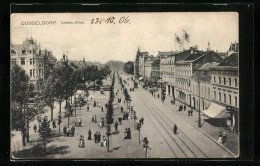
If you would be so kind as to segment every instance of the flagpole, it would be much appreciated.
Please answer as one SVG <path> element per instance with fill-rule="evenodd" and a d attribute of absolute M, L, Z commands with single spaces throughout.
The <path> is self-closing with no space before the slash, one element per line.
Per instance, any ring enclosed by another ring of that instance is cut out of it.
<path fill-rule="evenodd" d="M 176 46 L 176 33 L 175 36 L 175 50 L 177 53 Z"/>
<path fill-rule="evenodd" d="M 184 50 L 184 44 L 185 40 L 184 42 L 184 36 L 185 34 L 183 32 L 183 52 Z"/>

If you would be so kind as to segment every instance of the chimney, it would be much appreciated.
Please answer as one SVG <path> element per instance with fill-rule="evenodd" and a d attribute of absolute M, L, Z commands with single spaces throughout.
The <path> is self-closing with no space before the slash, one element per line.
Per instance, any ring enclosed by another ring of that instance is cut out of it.
<path fill-rule="evenodd" d="M 190 54 L 194 54 L 194 48 L 192 47 L 190 47 Z"/>

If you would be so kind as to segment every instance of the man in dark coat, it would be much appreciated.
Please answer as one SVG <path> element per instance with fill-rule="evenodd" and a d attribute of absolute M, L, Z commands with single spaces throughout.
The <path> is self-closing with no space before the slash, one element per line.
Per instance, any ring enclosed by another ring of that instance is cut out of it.
<path fill-rule="evenodd" d="M 184 111 L 186 111 L 186 105 L 184 105 Z"/>
<path fill-rule="evenodd" d="M 95 144 L 96 142 L 97 144 L 97 139 L 98 135 L 97 137 L 97 131 L 94 135 Z"/>
<path fill-rule="evenodd" d="M 118 127 L 118 122 L 116 120 L 115 125 L 115 131 L 117 131 Z"/>
<path fill-rule="evenodd" d="M 88 140 L 91 140 L 91 130 L 89 128 L 88 135 Z"/>
<path fill-rule="evenodd" d="M 73 126 L 72 125 L 71 132 L 72 137 L 74 137 L 75 131 L 75 127 Z"/>
<path fill-rule="evenodd" d="M 121 107 L 121 113 L 123 113 L 123 107 Z"/>
<path fill-rule="evenodd" d="M 176 133 L 177 135 L 177 125 L 175 124 L 173 130 L 175 135 Z"/>
<path fill-rule="evenodd" d="M 66 124 L 63 129 L 64 136 L 66 136 L 66 128 L 67 130 Z"/>

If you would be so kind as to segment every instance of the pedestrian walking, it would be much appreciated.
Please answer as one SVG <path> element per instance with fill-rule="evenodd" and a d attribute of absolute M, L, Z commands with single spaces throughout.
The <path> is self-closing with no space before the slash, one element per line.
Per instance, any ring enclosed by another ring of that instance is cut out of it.
<path fill-rule="evenodd" d="M 34 123 L 34 127 L 33 127 L 36 134 L 37 129 L 37 125 L 35 124 Z"/>
<path fill-rule="evenodd" d="M 68 138 L 69 136 L 71 131 L 69 127 L 69 125 L 66 130 L 66 134 Z"/>
<path fill-rule="evenodd" d="M 142 124 L 144 124 L 144 118 L 143 117 L 141 118 Z"/>
<path fill-rule="evenodd" d="M 218 138 L 217 139 L 219 143 L 222 143 L 223 141 L 223 136 L 222 132 L 219 132 Z"/>
<path fill-rule="evenodd" d="M 123 107 L 121 107 L 121 113 L 123 113 Z"/>
<path fill-rule="evenodd" d="M 97 142 L 97 131 L 94 135 L 94 140 L 96 144 Z"/>
<path fill-rule="evenodd" d="M 94 123 L 97 123 L 97 119 L 95 114 L 94 121 Z"/>
<path fill-rule="evenodd" d="M 81 123 L 82 121 L 79 117 L 78 121 L 79 123 L 79 127 L 81 127 Z"/>
<path fill-rule="evenodd" d="M 94 115 L 92 115 L 91 121 L 94 122 Z"/>
<path fill-rule="evenodd" d="M 177 135 L 177 125 L 175 124 L 173 130 L 175 135 L 176 133 Z"/>
<path fill-rule="evenodd" d="M 116 120 L 115 125 L 115 131 L 117 131 L 118 127 L 118 122 Z"/>
<path fill-rule="evenodd" d="M 75 131 L 75 129 L 74 124 L 71 129 L 71 136 L 74 137 Z"/>
<path fill-rule="evenodd" d="M 63 129 L 64 136 L 66 136 L 66 128 L 67 130 L 66 124 Z"/>
<path fill-rule="evenodd" d="M 122 118 L 120 117 L 118 118 L 119 124 L 120 125 L 122 125 Z"/>
<path fill-rule="evenodd" d="M 222 138 L 222 143 L 225 144 L 227 140 L 227 136 L 226 132 L 224 132 Z"/>
<path fill-rule="evenodd" d="M 88 135 L 88 140 L 91 140 L 91 130 L 89 128 Z"/>
<path fill-rule="evenodd" d="M 186 105 L 184 105 L 184 111 L 186 111 Z"/>
<path fill-rule="evenodd" d="M 87 105 L 87 111 L 89 111 L 89 105 Z"/>
<path fill-rule="evenodd" d="M 80 135 L 79 144 L 79 148 L 84 148 L 85 147 L 84 136 L 82 135 Z"/>
<path fill-rule="evenodd" d="M 101 107 L 101 111 L 103 112 L 103 107 Z"/>

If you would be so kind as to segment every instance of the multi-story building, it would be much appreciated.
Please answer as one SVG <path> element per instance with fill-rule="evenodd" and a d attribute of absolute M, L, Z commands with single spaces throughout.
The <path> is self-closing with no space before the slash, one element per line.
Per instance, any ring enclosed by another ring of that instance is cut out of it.
<path fill-rule="evenodd" d="M 11 67 L 14 63 L 15 64 L 19 65 L 22 69 L 24 69 L 26 73 L 29 77 L 31 83 L 36 83 L 37 80 L 42 78 L 43 80 L 44 76 L 44 56 L 48 54 L 51 54 L 51 51 L 47 50 L 48 49 L 42 50 L 40 49 L 40 45 L 38 45 L 36 40 L 35 40 L 31 37 L 30 39 L 26 38 L 22 45 L 17 45 L 11 44 Z"/>
<path fill-rule="evenodd" d="M 212 97 L 212 101 L 217 104 L 221 105 L 227 108 L 227 113 L 228 111 L 229 115 L 230 124 L 234 130 L 235 131 L 237 131 L 238 127 L 237 126 L 239 110 L 239 82 L 238 71 L 239 73 L 238 66 L 238 53 L 232 53 L 229 57 L 225 58 L 222 63 L 221 63 L 217 66 L 211 69 L 212 74 L 211 76 L 212 92 L 213 90 Z"/>
<path fill-rule="evenodd" d="M 136 57 L 134 64 L 134 76 L 138 78 L 140 77 L 140 79 L 144 78 L 145 74 L 145 62 L 146 58 L 150 55 L 149 54 L 148 52 L 140 52 L 139 46 L 138 49 Z"/>
<path fill-rule="evenodd" d="M 204 110 L 208 109 L 212 101 L 212 93 L 211 74 L 211 68 L 213 68 L 220 64 L 221 63 L 212 62 L 214 63 L 207 63 L 204 65 L 199 69 L 195 71 L 191 78 L 191 101 L 190 106 L 196 110 Z"/>
<path fill-rule="evenodd" d="M 198 49 L 190 48 L 190 50 L 184 52 L 178 55 L 177 53 L 176 58 L 181 55 L 182 57 L 179 59 L 184 59 L 182 60 L 176 60 L 175 67 L 176 71 L 176 77 L 175 84 L 176 82 L 175 94 L 177 99 L 189 105 L 191 105 L 192 101 L 191 95 L 192 96 L 191 82 L 191 78 L 195 71 L 196 71 L 201 68 L 201 67 L 207 63 L 218 62 L 219 64 L 222 60 L 222 58 L 217 54 L 213 51 L 209 51 L 205 52 L 196 50 Z"/>
<path fill-rule="evenodd" d="M 227 56 L 229 56 L 233 53 L 238 53 L 239 51 L 239 43 L 235 41 L 235 43 L 232 43 L 231 41 L 230 47 L 227 53 Z"/>
<path fill-rule="evenodd" d="M 145 69 L 144 77 L 144 81 L 151 82 L 152 81 L 151 77 L 152 65 L 154 57 L 152 56 L 148 56 L 145 61 L 145 67 L 144 71 Z"/>
<path fill-rule="evenodd" d="M 160 76 L 162 88 L 162 91 L 169 95 L 174 95 L 174 91 L 170 90 L 170 87 L 174 85 L 175 81 L 174 75 L 175 71 L 174 68 L 175 58 L 175 54 L 178 52 L 169 51 L 171 52 L 160 52 L 159 50 L 158 55 L 159 59 L 160 57 Z"/>
<path fill-rule="evenodd" d="M 152 82 L 158 84 L 160 79 L 160 60 L 159 58 L 155 58 L 152 64 L 151 76 Z"/>

